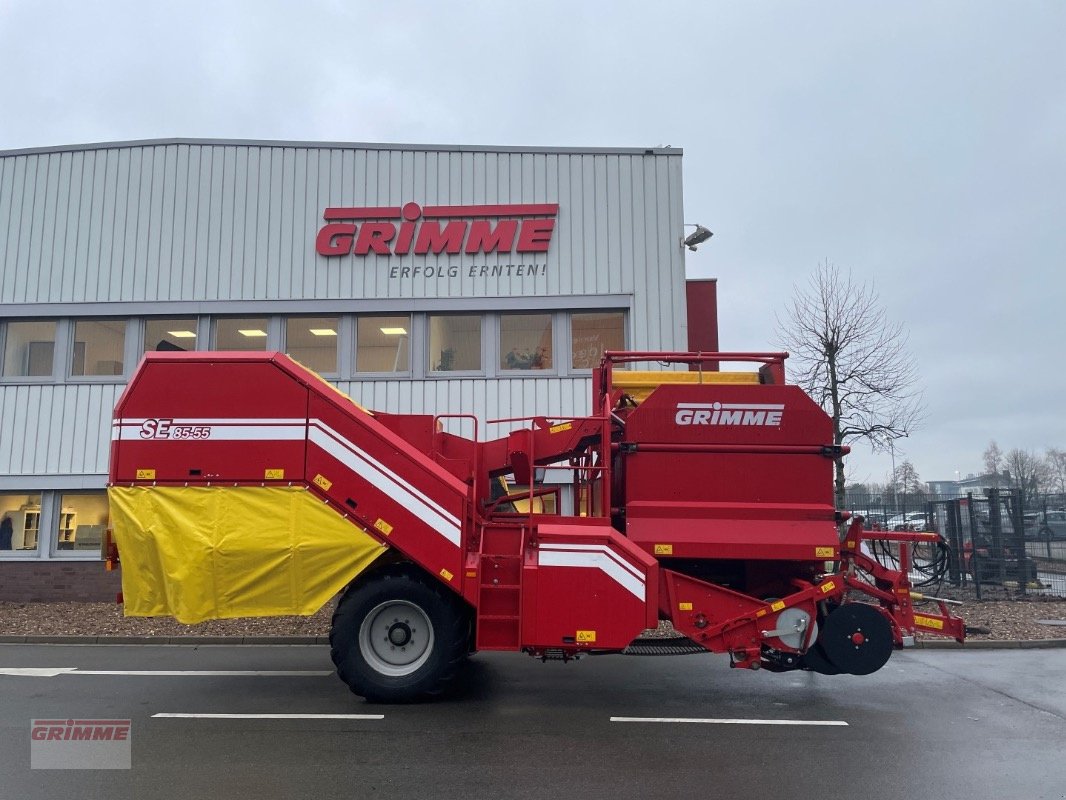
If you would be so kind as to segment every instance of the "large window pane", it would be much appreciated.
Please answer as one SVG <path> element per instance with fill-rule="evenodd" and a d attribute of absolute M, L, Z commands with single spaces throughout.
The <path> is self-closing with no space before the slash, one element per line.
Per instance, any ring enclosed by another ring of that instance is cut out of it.
<path fill-rule="evenodd" d="M 71 376 L 109 376 L 122 375 L 125 333 L 127 324 L 124 320 L 78 320 L 75 324 L 75 332 L 71 364 Z"/>
<path fill-rule="evenodd" d="M 163 319 L 148 319 L 145 323 L 144 352 L 160 351 L 186 350 L 191 351 L 197 349 L 197 318 Z"/>
<path fill-rule="evenodd" d="M 56 321 L 42 321 L 26 322 L 7 322 L 6 331 L 6 342 L 3 366 L 4 377 L 47 376 L 52 375 L 56 330 Z"/>
<path fill-rule="evenodd" d="M 361 372 L 405 372 L 409 370 L 409 362 L 411 319 L 409 315 L 400 316 L 376 316 L 360 317 L 357 322 L 356 371 Z"/>
<path fill-rule="evenodd" d="M 598 312 L 596 313 L 575 313 L 571 315 L 572 353 L 572 367 L 576 369 L 592 369 L 598 365 L 605 350 L 624 350 L 624 312 Z"/>
<path fill-rule="evenodd" d="M 58 528 L 56 532 L 56 550 L 99 551 L 108 520 L 108 506 L 106 494 L 102 491 L 92 493 L 64 494 L 60 496 Z"/>
<path fill-rule="evenodd" d="M 0 553 L 36 550 L 40 525 L 41 494 L 11 493 L 13 494 L 0 494 Z"/>
<path fill-rule="evenodd" d="M 286 352 L 293 358 L 309 368 L 320 373 L 333 374 L 337 372 L 337 351 L 339 319 L 335 317 L 302 318 L 289 318 L 286 322 Z"/>
<path fill-rule="evenodd" d="M 509 370 L 535 370 L 552 368 L 552 316 L 548 314 L 508 314 L 500 316 L 500 369 Z"/>
<path fill-rule="evenodd" d="M 428 368 L 432 371 L 481 371 L 481 317 L 472 315 L 428 316 L 429 337 Z"/>
<path fill-rule="evenodd" d="M 243 351 L 267 350 L 269 320 L 265 318 L 221 318 L 216 321 L 216 350 Z"/>

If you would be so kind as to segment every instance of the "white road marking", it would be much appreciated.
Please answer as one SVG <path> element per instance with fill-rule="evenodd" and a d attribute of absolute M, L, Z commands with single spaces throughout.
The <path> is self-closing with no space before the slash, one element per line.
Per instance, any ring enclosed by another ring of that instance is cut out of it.
<path fill-rule="evenodd" d="M 0 668 L 0 675 L 35 677 L 54 677 L 58 675 L 72 672 L 77 668 L 65 667 L 57 667 L 55 668 Z"/>
<path fill-rule="evenodd" d="M 757 725 L 813 726 L 848 726 L 847 721 L 827 720 L 794 720 L 772 719 L 695 718 L 653 718 L 631 717 L 611 717 L 610 722 L 631 723 L 685 723 L 708 724 Z"/>
<path fill-rule="evenodd" d="M 334 719 L 357 720 L 384 720 L 384 714 L 299 714 L 277 713 L 249 714 L 214 713 L 158 713 L 151 715 L 155 718 L 212 719 Z"/>
<path fill-rule="evenodd" d="M 57 667 L 55 668 L 0 668 L 0 675 L 36 677 L 55 677 L 61 675 L 116 676 L 144 676 L 148 677 L 163 676 L 193 677 L 212 676 L 318 677 L 334 674 L 332 670 L 305 671 L 289 670 L 85 670 L 74 667 Z"/>

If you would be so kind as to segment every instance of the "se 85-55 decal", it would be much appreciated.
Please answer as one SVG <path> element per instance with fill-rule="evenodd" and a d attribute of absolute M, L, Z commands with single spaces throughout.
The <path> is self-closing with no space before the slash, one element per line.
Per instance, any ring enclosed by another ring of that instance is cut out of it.
<path fill-rule="evenodd" d="M 211 426 L 175 425 L 173 419 L 147 419 L 142 423 L 139 434 L 142 439 L 168 439 L 173 440 L 208 439 L 211 435 Z"/>

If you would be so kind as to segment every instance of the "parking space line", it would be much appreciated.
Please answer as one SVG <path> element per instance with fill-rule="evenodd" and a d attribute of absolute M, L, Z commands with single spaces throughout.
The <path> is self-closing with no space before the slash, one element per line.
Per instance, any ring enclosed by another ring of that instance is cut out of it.
<path fill-rule="evenodd" d="M 206 719 L 331 719 L 358 720 L 384 720 L 384 714 L 317 714 L 273 713 L 251 714 L 223 713 L 180 713 L 162 712 L 151 715 L 155 718 Z"/>
<path fill-rule="evenodd" d="M 217 676 L 229 677 L 240 676 L 273 677 L 320 677 L 334 675 L 333 670 L 85 670 L 73 667 L 35 668 L 0 668 L 0 676 L 43 677 L 72 676 L 118 676 L 151 677 L 194 677 Z"/>
<path fill-rule="evenodd" d="M 708 724 L 749 725 L 807 726 L 848 726 L 847 721 L 833 720 L 798 720 L 776 719 L 748 719 L 726 718 L 655 718 L 633 717 L 611 717 L 610 722 L 629 723 L 685 723 Z"/>

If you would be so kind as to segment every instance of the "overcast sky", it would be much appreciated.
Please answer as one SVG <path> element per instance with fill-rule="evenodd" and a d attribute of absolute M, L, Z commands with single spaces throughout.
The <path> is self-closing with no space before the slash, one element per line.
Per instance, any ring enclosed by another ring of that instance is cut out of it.
<path fill-rule="evenodd" d="M 897 448 L 897 462 L 909 457 L 926 481 L 981 471 L 981 453 L 992 438 L 1004 449 L 1066 447 L 1066 263 L 1066 2 L 773 3 L 361 2 L 60 3 L 0 0 L 0 149 L 160 137 L 193 137 L 559 146 L 671 146 L 684 148 L 685 220 L 710 226 L 716 236 L 688 258 L 688 276 L 719 278 L 721 344 L 728 350 L 774 349 L 774 316 L 825 258 L 874 283 L 891 317 L 904 321 L 922 374 L 928 412 L 924 426 Z M 852 480 L 885 480 L 890 460 L 859 447 L 848 465 Z"/>

